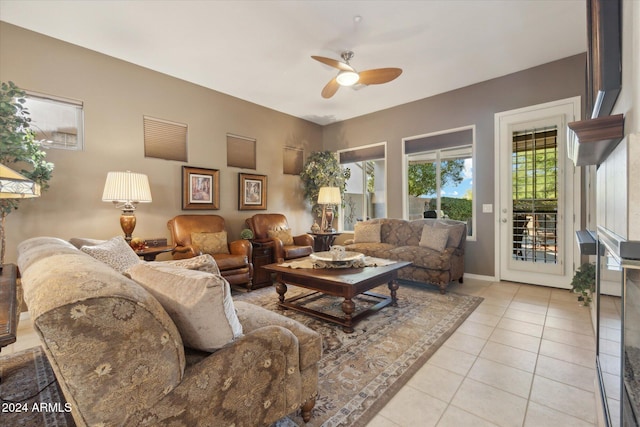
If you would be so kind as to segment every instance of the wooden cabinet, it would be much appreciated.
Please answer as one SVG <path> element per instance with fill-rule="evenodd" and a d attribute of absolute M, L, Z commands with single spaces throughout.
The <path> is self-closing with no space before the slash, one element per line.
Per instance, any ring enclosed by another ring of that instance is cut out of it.
<path fill-rule="evenodd" d="M 253 271 L 252 289 L 256 289 L 272 285 L 272 280 L 271 273 L 262 268 L 262 266 L 272 263 L 273 251 L 271 245 L 252 241 L 253 249 L 252 261 L 254 270 Z"/>

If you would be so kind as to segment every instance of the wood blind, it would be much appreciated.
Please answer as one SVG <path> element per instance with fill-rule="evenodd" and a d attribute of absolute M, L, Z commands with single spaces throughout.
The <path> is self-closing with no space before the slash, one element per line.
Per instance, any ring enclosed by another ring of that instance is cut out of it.
<path fill-rule="evenodd" d="M 187 154 L 187 125 L 150 117 L 144 115 L 144 139 L 145 157 L 159 158 L 167 160 L 188 161 Z"/>

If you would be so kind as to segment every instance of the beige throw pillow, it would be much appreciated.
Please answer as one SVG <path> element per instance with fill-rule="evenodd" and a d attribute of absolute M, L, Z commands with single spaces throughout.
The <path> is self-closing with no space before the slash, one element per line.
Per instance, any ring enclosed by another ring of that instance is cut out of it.
<path fill-rule="evenodd" d="M 117 271 L 122 273 L 132 266 L 143 262 L 136 254 L 122 236 L 118 236 L 103 242 L 93 245 L 85 245 L 80 248 L 81 251 L 88 254 L 111 267 Z"/>
<path fill-rule="evenodd" d="M 191 243 L 199 249 L 203 254 L 228 254 L 229 252 L 227 241 L 227 234 L 225 230 L 220 232 L 207 233 L 205 232 L 195 232 L 191 233 Z"/>
<path fill-rule="evenodd" d="M 381 243 L 381 224 L 377 223 L 365 224 L 366 223 L 356 222 L 354 230 L 354 243 Z"/>
<path fill-rule="evenodd" d="M 289 246 L 294 245 L 293 235 L 291 229 L 283 229 L 279 230 L 268 230 L 268 238 L 277 238 L 281 240 L 285 246 Z"/>
<path fill-rule="evenodd" d="M 449 230 L 449 236 L 448 241 L 446 247 L 458 247 L 462 238 L 465 228 L 462 224 L 458 225 L 451 224 L 447 224 L 436 220 L 433 227 L 439 229 L 445 229 Z"/>
<path fill-rule="evenodd" d="M 210 352 L 217 350 L 242 335 L 242 327 L 237 316 L 231 295 L 229 283 L 221 276 L 195 270 L 190 270 L 159 262 L 157 263 L 144 263 L 136 265 L 127 270 L 128 275 L 151 293 L 161 304 L 175 323 L 182 337 L 184 343 L 187 347 Z"/>
<path fill-rule="evenodd" d="M 441 252 L 446 248 L 447 243 L 449 236 L 449 230 L 447 229 L 431 227 L 432 226 L 424 226 L 422 232 L 420 241 L 418 246 L 429 248 Z"/>

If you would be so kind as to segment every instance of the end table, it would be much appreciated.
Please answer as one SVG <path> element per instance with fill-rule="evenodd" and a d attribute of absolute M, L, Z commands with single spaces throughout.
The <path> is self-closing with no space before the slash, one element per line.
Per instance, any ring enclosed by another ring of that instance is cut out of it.
<path fill-rule="evenodd" d="M 15 342 L 17 335 L 17 328 L 19 317 L 17 295 L 17 266 L 14 264 L 4 264 L 0 276 L 0 349 Z"/>
<path fill-rule="evenodd" d="M 336 237 L 343 233 L 340 232 L 309 232 L 308 234 L 312 235 L 315 239 L 314 246 L 314 252 L 324 251 L 328 251 L 333 243 Z"/>
<path fill-rule="evenodd" d="M 252 290 L 255 289 L 272 285 L 271 273 L 261 267 L 272 263 L 273 252 L 271 244 L 251 241 L 253 248 L 252 257 L 253 269 Z"/>
<path fill-rule="evenodd" d="M 144 261 L 155 261 L 156 256 L 162 253 L 169 252 L 173 250 L 175 246 L 160 246 L 158 247 L 150 247 L 138 250 L 134 250 L 136 254 L 144 259 Z"/>

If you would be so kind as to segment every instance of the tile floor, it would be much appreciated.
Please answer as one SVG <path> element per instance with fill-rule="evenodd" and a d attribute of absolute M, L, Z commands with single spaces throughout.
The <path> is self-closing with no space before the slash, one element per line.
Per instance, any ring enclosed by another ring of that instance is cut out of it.
<path fill-rule="evenodd" d="M 370 423 L 367 427 L 415 427 L 512 426 L 539 427 L 596 426 L 596 398 L 594 394 L 595 364 L 595 341 L 589 309 L 579 306 L 575 295 L 565 290 L 506 282 L 491 282 L 465 278 L 465 284 L 454 284 L 451 291 L 481 296 L 485 299 L 476 310 Z M 2 356 L 40 344 L 28 318 L 19 323 L 17 342 L 3 349 Z"/>

